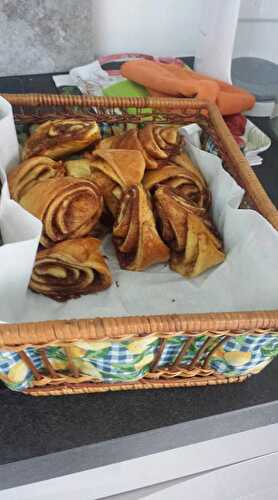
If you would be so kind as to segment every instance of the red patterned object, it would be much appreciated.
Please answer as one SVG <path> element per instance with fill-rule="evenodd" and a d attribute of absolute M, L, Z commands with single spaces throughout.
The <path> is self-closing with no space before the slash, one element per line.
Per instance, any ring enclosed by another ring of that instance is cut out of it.
<path fill-rule="evenodd" d="M 231 132 L 234 136 L 240 136 L 244 135 L 247 119 L 245 116 L 239 113 L 240 114 L 229 115 L 225 116 L 224 119 Z"/>

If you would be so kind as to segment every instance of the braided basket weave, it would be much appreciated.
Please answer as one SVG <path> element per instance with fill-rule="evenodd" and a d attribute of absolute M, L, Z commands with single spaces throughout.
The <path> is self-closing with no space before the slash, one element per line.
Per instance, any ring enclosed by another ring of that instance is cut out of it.
<path fill-rule="evenodd" d="M 25 394 L 40 395 L 54 395 L 134 389 L 211 385 L 244 381 L 251 373 L 257 373 L 272 360 L 278 348 L 278 311 L 257 312 L 169 315 L 151 316 L 103 318 L 0 325 L 0 354 L 11 355 L 26 368 L 28 382 L 22 390 Z M 134 98 L 118 98 L 29 94 L 2 94 L 13 106 L 16 122 L 21 123 L 37 123 L 60 117 L 82 117 L 111 125 L 143 122 L 186 124 L 194 122 L 199 124 L 209 135 L 217 146 L 225 167 L 246 192 L 242 207 L 250 207 L 261 213 L 278 230 L 278 213 L 239 149 L 216 107 L 206 102 L 186 99 Z M 138 369 L 134 380 L 121 378 L 111 380 L 108 375 L 100 377 L 96 369 L 86 375 L 78 369 L 77 357 L 84 359 L 85 345 L 90 345 L 91 366 L 97 367 L 101 345 L 107 362 L 110 350 L 117 346 L 128 352 L 126 361 L 131 354 Z M 59 367 L 53 361 L 53 348 L 58 350 L 64 361 L 64 365 Z M 266 352 L 264 356 L 258 356 L 258 352 Z M 148 363 L 141 363 L 149 355 Z"/>

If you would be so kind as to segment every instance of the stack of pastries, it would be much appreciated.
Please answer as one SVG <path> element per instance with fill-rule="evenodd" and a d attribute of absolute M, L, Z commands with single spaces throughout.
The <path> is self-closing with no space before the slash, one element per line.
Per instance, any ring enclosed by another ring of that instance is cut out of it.
<path fill-rule="evenodd" d="M 22 153 L 23 161 L 11 171 L 8 178 L 11 196 L 27 210 L 42 221 L 43 230 L 30 284 L 32 290 L 58 301 L 63 301 L 103 290 L 112 285 L 112 277 L 105 258 L 100 251 L 101 241 L 95 236 L 111 232 L 120 268 L 132 271 L 142 271 L 154 264 L 168 262 L 171 268 L 189 279 L 224 261 L 222 243 L 210 217 L 210 193 L 202 174 L 183 150 L 183 143 L 177 127 L 148 124 L 139 129 L 131 129 L 119 135 L 102 139 L 98 125 L 94 122 L 73 119 L 47 121 L 39 126 L 26 141 Z M 70 156 L 78 154 L 77 159 Z"/>

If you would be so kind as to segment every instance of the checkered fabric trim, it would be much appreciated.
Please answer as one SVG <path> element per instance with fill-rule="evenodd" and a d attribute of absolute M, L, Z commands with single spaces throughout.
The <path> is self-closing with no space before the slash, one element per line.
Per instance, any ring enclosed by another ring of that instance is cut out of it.
<path fill-rule="evenodd" d="M 275 340 L 275 336 L 271 336 L 272 338 L 271 340 L 269 336 L 263 336 L 259 337 L 251 336 L 244 337 L 235 337 L 227 341 L 224 345 L 224 351 L 230 351 L 239 350 L 243 352 L 253 352 L 251 353 L 258 352 L 261 348 L 261 347 L 268 343 L 273 339 Z M 277 338 L 277 346 L 278 344 L 278 336 Z M 242 341 L 243 338 L 243 343 Z"/>
<path fill-rule="evenodd" d="M 17 353 L 11 352 L 1 352 L 0 355 L 0 367 L 1 373 L 6 374 L 7 374 L 12 367 L 19 361 L 20 361 L 20 357 Z"/>
<path fill-rule="evenodd" d="M 0 371 L 5 374 L 8 374 L 12 367 L 16 365 L 17 363 L 21 361 L 21 358 L 19 354 L 15 352 L 1 352 L 0 355 Z M 42 361 L 40 356 L 37 350 L 33 348 L 27 348 L 25 351 L 37 369 L 41 369 L 42 365 Z"/>
<path fill-rule="evenodd" d="M 238 374 L 242 374 L 254 368 L 268 358 L 264 354 L 262 348 L 271 346 L 272 349 L 278 348 L 278 337 L 274 335 L 266 335 L 264 336 L 243 336 L 231 338 L 224 344 L 223 348 L 225 352 L 251 352 L 251 359 L 240 366 L 231 366 L 226 360 L 218 359 L 214 359 L 212 357 L 210 365 L 220 373 L 236 372 Z"/>
<path fill-rule="evenodd" d="M 106 353 L 102 358 L 90 359 L 90 363 L 91 361 L 97 369 L 105 374 L 109 374 L 117 371 L 118 365 L 122 366 L 123 365 L 128 365 L 133 363 L 134 358 L 131 353 L 127 350 L 127 348 L 119 343 L 113 343 Z M 88 359 L 89 361 L 89 357 L 85 357 Z"/>
<path fill-rule="evenodd" d="M 144 375 L 154 356 L 158 345 L 158 340 L 156 339 L 138 354 L 134 354 L 128 350 L 129 342 L 123 343 L 113 343 L 106 353 L 103 357 L 97 357 L 97 358 L 85 356 L 87 360 L 93 364 L 102 375 L 104 380 L 107 381 L 123 380 L 132 378 L 135 380 Z M 149 362 L 141 368 L 137 369 L 135 364 L 140 362 L 148 356 Z"/>
<path fill-rule="evenodd" d="M 179 337 L 175 337 L 171 339 L 168 339 L 166 343 L 158 366 L 161 367 L 165 366 L 174 362 L 180 351 L 184 343 L 189 337 L 185 336 L 181 336 Z M 201 347 L 206 339 L 204 336 L 201 336 L 196 338 L 194 342 L 188 351 L 182 359 L 180 364 L 184 364 L 188 363 L 192 360 L 196 353 Z"/>
<path fill-rule="evenodd" d="M 101 351 L 87 350 L 81 358 L 96 368 L 104 381 L 111 382 L 129 380 L 136 380 L 146 374 L 159 346 L 159 340 L 154 338 L 152 342 L 146 345 L 142 344 L 142 349 L 131 349 L 135 339 L 129 341 L 115 342 Z M 229 375 L 234 374 L 242 374 L 255 367 L 263 361 L 270 359 L 278 352 L 278 335 L 254 336 L 250 335 L 231 338 L 222 346 L 222 356 L 217 353 L 211 357 L 210 362 L 211 367 L 221 373 Z M 23 363 L 18 353 L 10 352 L 0 352 L 0 374 L 5 382 L 11 389 L 19 391 L 23 390 L 32 384 L 33 376 L 31 370 L 23 371 L 22 379 L 13 376 L 10 381 L 5 380 L 15 365 Z M 178 336 L 167 339 L 159 364 L 159 368 L 174 362 L 188 336 Z M 251 356 L 247 362 L 235 367 L 228 363 L 225 354 L 233 351 L 245 353 L 251 352 Z M 199 336 L 195 340 L 182 360 L 181 364 L 188 364 L 193 358 L 206 340 L 206 336 Z M 37 349 L 28 347 L 25 352 L 39 371 L 44 370 L 44 365 Z M 63 349 L 57 346 L 47 348 L 47 353 L 50 358 L 67 360 L 67 357 Z M 220 342 L 218 337 L 214 343 Z"/>
<path fill-rule="evenodd" d="M 43 365 L 41 357 L 37 349 L 33 348 L 27 348 L 25 351 L 28 356 L 29 356 L 35 367 L 39 370 L 43 369 Z"/>
<path fill-rule="evenodd" d="M 0 352 L 0 377 L 1 379 L 1 374 L 9 378 L 9 373 L 11 373 L 11 369 L 22 363 L 21 358 L 19 354 L 15 352 Z M 7 386 L 14 390 L 22 390 L 30 386 L 34 377 L 30 369 L 27 369 L 22 379 L 17 381 L 13 376 L 10 383 L 3 379 Z M 42 365 L 42 361 L 40 356 L 37 350 L 33 348 L 27 348 L 25 351 L 37 369 L 41 371 Z"/>

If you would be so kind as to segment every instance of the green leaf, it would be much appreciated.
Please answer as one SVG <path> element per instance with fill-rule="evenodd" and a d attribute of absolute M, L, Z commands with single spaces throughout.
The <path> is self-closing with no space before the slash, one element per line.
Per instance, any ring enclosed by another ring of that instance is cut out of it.
<path fill-rule="evenodd" d="M 233 339 L 236 343 L 237 345 L 241 345 L 245 344 L 247 336 L 245 335 L 241 335 L 239 336 L 238 336 Z"/>
<path fill-rule="evenodd" d="M 110 345 L 109 347 L 106 347 L 101 350 L 87 350 L 83 358 L 88 361 L 90 361 L 93 359 L 99 359 L 104 358 L 111 349 Z"/>
<path fill-rule="evenodd" d="M 53 346 L 51 346 L 47 348 L 47 355 L 49 358 L 53 358 L 58 359 L 65 361 L 67 360 L 67 357 L 65 353 L 61 349 L 61 348 Z"/>
<path fill-rule="evenodd" d="M 265 357 L 276 357 L 274 356 L 278 355 L 278 348 L 274 349 L 269 348 L 265 348 L 263 347 L 261 351 L 262 355 Z"/>
<path fill-rule="evenodd" d="M 172 344 L 177 345 L 182 345 L 182 343 L 186 340 L 184 340 L 179 337 L 171 337 L 173 338 L 168 338 L 167 341 L 166 345 Z"/>
<path fill-rule="evenodd" d="M 112 364 L 111 367 L 113 370 L 118 371 L 127 371 L 132 372 L 136 371 L 134 364 Z"/>

